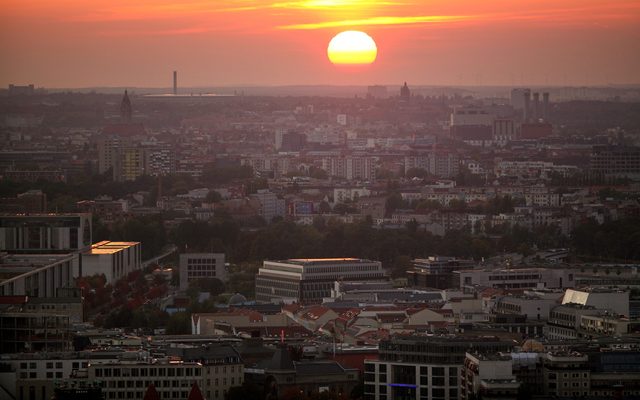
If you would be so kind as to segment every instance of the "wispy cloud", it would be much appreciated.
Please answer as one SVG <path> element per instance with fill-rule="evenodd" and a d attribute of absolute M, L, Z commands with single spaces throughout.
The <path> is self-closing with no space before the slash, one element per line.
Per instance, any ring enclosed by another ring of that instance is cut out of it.
<path fill-rule="evenodd" d="M 332 28 L 336 27 L 359 26 L 392 25 L 400 25 L 423 24 L 436 23 L 457 22 L 476 18 L 471 16 L 453 16 L 431 15 L 429 16 L 383 16 L 359 19 L 341 20 L 328 21 L 313 23 L 297 24 L 277 26 L 278 29 L 291 30 L 308 30 Z"/>

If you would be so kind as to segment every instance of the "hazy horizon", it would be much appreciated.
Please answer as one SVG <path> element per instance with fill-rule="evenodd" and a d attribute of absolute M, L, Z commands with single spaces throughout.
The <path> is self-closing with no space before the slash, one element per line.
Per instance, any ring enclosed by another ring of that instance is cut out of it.
<path fill-rule="evenodd" d="M 166 0 L 144 0 L 133 4 L 120 0 L 50 2 L 43 0 L 7 0 L 0 13 L 5 22 L 0 30 L 0 50 L 4 56 L 0 64 L 0 85 L 32 83 L 40 87 L 76 88 L 91 87 L 171 87 L 173 70 L 179 70 L 179 87 L 338 85 L 367 85 L 379 82 L 412 82 L 416 85 L 457 86 L 590 86 L 640 83 L 640 3 L 632 0 L 603 1 L 599 0 L 525 0 L 511 3 L 495 0 L 480 3 L 469 0 L 423 2 L 419 1 L 307 0 L 284 1 L 248 0 L 190 1 L 177 3 Z M 350 29 L 362 30 L 374 38 L 378 47 L 378 57 L 374 64 L 354 68 L 336 67 L 327 60 L 326 45 L 336 33 Z"/>

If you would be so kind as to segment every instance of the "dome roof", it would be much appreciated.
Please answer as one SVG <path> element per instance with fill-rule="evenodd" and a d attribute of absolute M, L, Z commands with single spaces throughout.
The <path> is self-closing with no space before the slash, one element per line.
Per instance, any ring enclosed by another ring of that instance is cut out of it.
<path fill-rule="evenodd" d="M 241 294 L 237 293 L 236 293 L 229 298 L 228 303 L 230 305 L 236 305 L 245 303 L 247 301 L 246 297 Z"/>

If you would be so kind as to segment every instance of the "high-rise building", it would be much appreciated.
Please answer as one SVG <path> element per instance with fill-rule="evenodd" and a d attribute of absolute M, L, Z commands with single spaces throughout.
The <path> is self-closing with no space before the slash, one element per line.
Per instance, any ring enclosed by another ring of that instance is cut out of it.
<path fill-rule="evenodd" d="M 407 84 L 407 82 L 404 82 L 404 84 L 400 89 L 400 97 L 401 99 L 406 101 L 410 100 L 411 94 L 411 92 Z"/>

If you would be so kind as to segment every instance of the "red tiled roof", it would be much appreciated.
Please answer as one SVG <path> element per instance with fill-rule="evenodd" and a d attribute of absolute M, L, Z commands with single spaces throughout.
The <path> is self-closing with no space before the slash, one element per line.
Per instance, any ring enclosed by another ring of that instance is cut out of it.
<path fill-rule="evenodd" d="M 194 382 L 189 393 L 188 400 L 204 400 L 203 396 L 197 384 L 197 382 Z"/>

